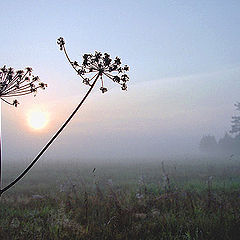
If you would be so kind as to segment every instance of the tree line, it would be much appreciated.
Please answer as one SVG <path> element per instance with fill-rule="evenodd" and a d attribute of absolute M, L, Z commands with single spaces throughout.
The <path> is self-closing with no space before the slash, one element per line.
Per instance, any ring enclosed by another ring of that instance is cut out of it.
<path fill-rule="evenodd" d="M 231 129 L 228 134 L 228 132 L 226 132 L 224 136 L 217 141 L 215 137 L 215 136 L 210 135 L 206 135 L 201 138 L 199 146 L 200 151 L 205 153 L 220 154 L 224 153 L 229 154 L 240 154 L 240 106 L 240 102 L 239 102 L 235 104 L 236 109 L 239 113 L 238 115 L 232 117 L 231 125 Z"/>

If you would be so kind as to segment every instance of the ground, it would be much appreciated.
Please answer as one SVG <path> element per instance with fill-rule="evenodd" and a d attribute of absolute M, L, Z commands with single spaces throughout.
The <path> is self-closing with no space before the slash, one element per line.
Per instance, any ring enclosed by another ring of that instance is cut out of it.
<path fill-rule="evenodd" d="M 145 239 L 201 239 L 205 240 L 218 239 L 216 240 L 239 239 L 240 231 L 240 157 L 222 159 L 201 157 L 203 158 L 173 159 L 161 159 L 153 161 L 136 161 L 131 163 L 124 161 L 115 162 L 107 161 L 95 163 L 88 163 L 80 161 L 71 162 L 67 160 L 61 163 L 44 161 L 39 164 L 20 182 L 13 188 L 4 194 L 1 199 L 0 218 L 0 239 L 65 239 Z M 24 166 L 22 164 L 10 163 L 4 166 L 4 180 L 5 184 L 14 178 Z"/>

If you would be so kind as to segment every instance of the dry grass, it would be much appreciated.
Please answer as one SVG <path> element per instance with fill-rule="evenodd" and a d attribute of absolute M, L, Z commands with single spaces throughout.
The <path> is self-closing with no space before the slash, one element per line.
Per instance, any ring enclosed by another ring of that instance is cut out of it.
<path fill-rule="evenodd" d="M 238 161 L 230 163 L 221 162 L 217 163 L 203 162 L 174 163 L 160 162 L 145 164 L 131 164 L 89 165 L 84 168 L 80 165 L 67 169 L 60 165 L 58 169 L 47 167 L 38 169 L 14 189 L 2 197 L 0 212 L 0 239 L 97 239 L 205 239 L 239 239 L 240 230 L 240 207 L 239 203 L 240 191 L 240 170 Z M 96 166 L 96 171 L 91 171 Z"/>

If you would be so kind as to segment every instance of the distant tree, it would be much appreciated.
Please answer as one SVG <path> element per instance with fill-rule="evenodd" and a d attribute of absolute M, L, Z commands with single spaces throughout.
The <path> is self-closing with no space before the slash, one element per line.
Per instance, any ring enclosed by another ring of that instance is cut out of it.
<path fill-rule="evenodd" d="M 232 117 L 230 134 L 226 132 L 224 136 L 217 142 L 214 136 L 203 136 L 200 142 L 200 146 L 199 147 L 200 151 L 207 153 L 232 154 L 240 154 L 240 102 L 239 102 L 235 104 L 234 105 L 239 113 L 238 115 Z"/>
<path fill-rule="evenodd" d="M 218 145 L 215 137 L 210 135 L 206 135 L 201 138 L 199 147 L 200 151 L 207 153 L 215 153 L 217 150 Z"/>
<path fill-rule="evenodd" d="M 230 133 L 238 135 L 240 134 L 240 116 L 233 116 L 232 119 L 231 123 L 232 123 L 231 129 Z M 236 107 L 236 110 L 239 111 L 240 111 L 240 102 L 237 103 L 233 105 L 237 106 Z"/>
<path fill-rule="evenodd" d="M 240 134 L 239 134 L 235 136 L 234 141 L 234 147 L 235 153 L 240 154 Z"/>
<path fill-rule="evenodd" d="M 236 139 L 231 136 L 226 132 L 223 138 L 220 139 L 218 143 L 219 151 L 222 152 L 230 154 L 236 153 Z"/>

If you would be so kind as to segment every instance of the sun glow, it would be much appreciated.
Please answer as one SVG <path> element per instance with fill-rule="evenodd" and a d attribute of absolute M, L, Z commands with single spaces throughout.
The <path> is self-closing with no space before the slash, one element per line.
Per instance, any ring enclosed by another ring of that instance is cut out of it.
<path fill-rule="evenodd" d="M 42 129 L 46 126 L 48 122 L 48 118 L 47 113 L 44 112 L 40 110 L 34 110 L 30 112 L 29 111 L 28 118 L 28 123 L 30 127 L 36 130 L 38 130 Z"/>

